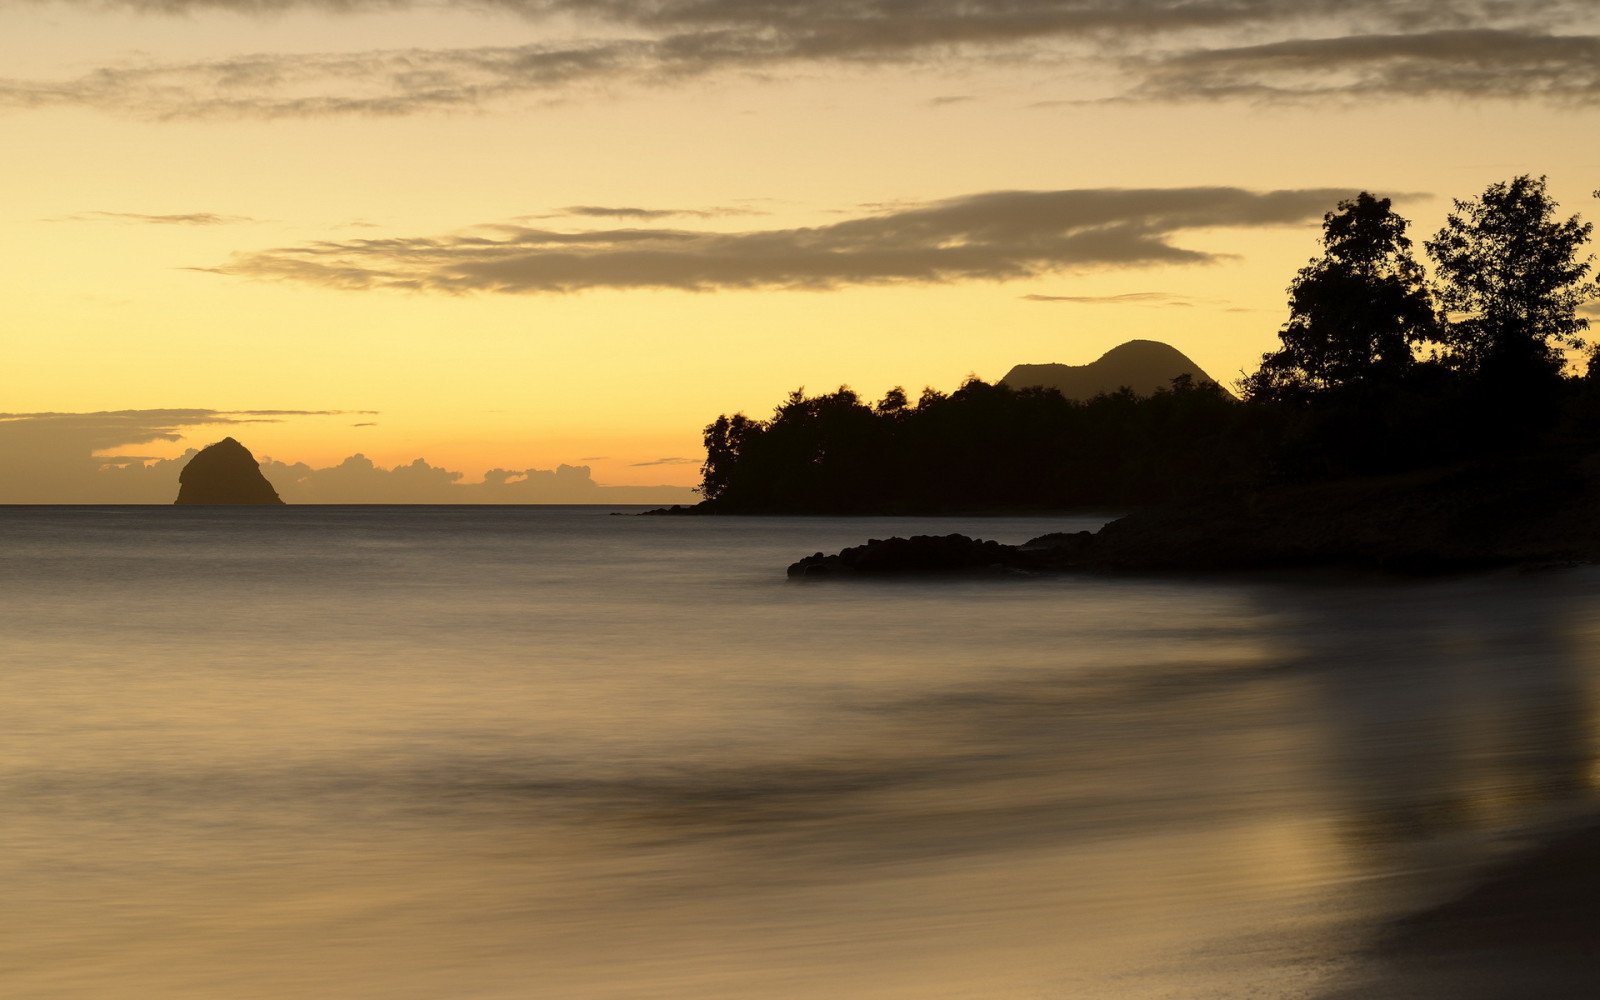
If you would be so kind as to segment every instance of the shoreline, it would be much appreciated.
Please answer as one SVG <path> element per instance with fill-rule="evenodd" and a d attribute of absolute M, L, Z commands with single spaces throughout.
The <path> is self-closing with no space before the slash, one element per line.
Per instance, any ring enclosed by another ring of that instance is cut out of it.
<path fill-rule="evenodd" d="M 840 519 L 881 518 L 943 518 L 1091 517 L 1119 518 L 1138 508 L 1135 504 L 1112 508 L 1104 507 L 1042 507 L 1028 506 L 1006 507 L 880 509 L 861 511 L 812 510 L 724 510 L 702 504 L 675 505 L 637 512 L 639 516 L 695 516 L 729 518 L 765 518 L 798 517 Z"/>
<path fill-rule="evenodd" d="M 1583 823 L 1553 830 L 1543 842 L 1487 867 L 1464 895 L 1393 921 L 1382 929 L 1378 938 L 1356 957 L 1359 964 L 1349 981 L 1320 1000 L 1573 1000 L 1600 995 L 1600 815 L 1590 815 Z"/>

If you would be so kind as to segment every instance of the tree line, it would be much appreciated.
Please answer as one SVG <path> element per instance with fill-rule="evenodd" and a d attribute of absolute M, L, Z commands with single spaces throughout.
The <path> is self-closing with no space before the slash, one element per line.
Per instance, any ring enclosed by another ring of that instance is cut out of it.
<path fill-rule="evenodd" d="M 1125 389 L 1077 402 L 1050 388 L 1012 388 L 971 378 L 949 395 L 927 388 L 914 403 L 900 387 L 871 404 L 846 387 L 814 397 L 796 389 L 767 420 L 724 414 L 705 429 L 706 458 L 700 490 L 710 509 L 729 512 L 851 512 L 1113 506 L 1165 501 L 1206 492 L 1257 488 L 1266 481 L 1394 473 L 1437 465 L 1490 460 L 1509 451 L 1585 454 L 1600 431 L 1600 364 L 1574 365 L 1587 349 L 1580 307 L 1600 291 L 1587 280 L 1593 256 L 1583 254 L 1593 228 L 1576 217 L 1560 218 L 1542 177 L 1523 176 L 1489 186 L 1477 199 L 1457 200 L 1442 229 L 1423 245 L 1434 267 L 1431 281 L 1414 255 L 1407 223 L 1388 200 L 1364 192 L 1324 216 L 1321 251 L 1292 280 L 1279 343 L 1241 383 L 1238 400 L 1215 385 L 1180 380 L 1146 398 Z"/>

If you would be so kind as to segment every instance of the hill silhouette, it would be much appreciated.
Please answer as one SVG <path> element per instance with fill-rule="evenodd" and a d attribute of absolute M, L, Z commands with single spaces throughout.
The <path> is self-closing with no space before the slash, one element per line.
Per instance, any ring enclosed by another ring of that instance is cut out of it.
<path fill-rule="evenodd" d="M 1179 350 L 1165 343 L 1148 340 L 1131 340 L 1111 349 L 1094 362 L 1084 365 L 1046 364 L 1018 364 L 1000 380 L 1002 384 L 1015 389 L 1037 386 L 1055 389 L 1068 399 L 1082 401 L 1126 387 L 1144 397 L 1171 386 L 1175 378 L 1188 376 L 1194 384 L 1220 384 Z"/>
<path fill-rule="evenodd" d="M 269 481 L 264 477 L 256 460 L 250 451 L 230 436 L 197 452 L 179 474 L 180 489 L 175 505 L 282 505 L 282 501 Z"/>

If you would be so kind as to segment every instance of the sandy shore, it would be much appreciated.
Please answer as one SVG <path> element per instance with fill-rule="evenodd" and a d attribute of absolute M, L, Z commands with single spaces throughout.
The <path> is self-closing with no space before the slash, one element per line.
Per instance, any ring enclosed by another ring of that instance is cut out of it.
<path fill-rule="evenodd" d="M 1465 896 L 1395 922 L 1375 941 L 1359 980 L 1328 996 L 1326 1000 L 1588 1000 L 1600 997 L 1600 821 L 1585 829 L 1567 834 L 1490 870 L 1479 884 Z"/>

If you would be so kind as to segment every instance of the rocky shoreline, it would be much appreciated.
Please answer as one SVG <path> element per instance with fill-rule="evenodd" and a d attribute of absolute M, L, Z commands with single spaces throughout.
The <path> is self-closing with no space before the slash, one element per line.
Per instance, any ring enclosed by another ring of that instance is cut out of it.
<path fill-rule="evenodd" d="M 1079 547 L 1087 545 L 1094 535 L 1088 531 L 1071 534 L 1052 534 L 1015 546 L 953 533 L 942 536 L 921 535 L 908 538 L 869 539 L 864 545 L 849 547 L 834 555 L 817 552 L 790 565 L 787 575 L 793 579 L 867 574 L 980 573 L 1030 573 L 1062 571 L 1077 568 L 1072 557 Z"/>
<path fill-rule="evenodd" d="M 1490 466 L 1476 465 L 1397 476 L 1287 485 L 1148 508 L 1113 521 L 1097 532 L 1054 533 L 1014 546 L 956 535 L 876 539 L 829 556 L 819 552 L 791 564 L 790 578 L 966 572 L 1025 573 L 1088 571 L 1233 571 L 1324 568 L 1420 575 L 1512 567 L 1537 568 L 1569 565 L 1600 560 L 1600 460 L 1574 464 L 1531 457 Z"/>

